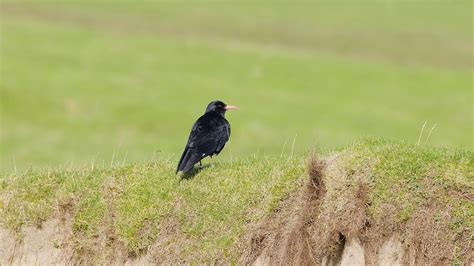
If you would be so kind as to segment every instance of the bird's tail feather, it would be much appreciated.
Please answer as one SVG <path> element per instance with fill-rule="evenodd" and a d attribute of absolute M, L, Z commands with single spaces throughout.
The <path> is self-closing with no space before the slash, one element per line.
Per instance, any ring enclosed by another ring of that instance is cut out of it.
<path fill-rule="evenodd" d="M 181 171 L 185 173 L 191 170 L 196 163 L 202 158 L 199 154 L 192 150 L 187 147 L 186 147 L 182 155 L 179 163 L 177 169 L 176 173 L 180 172 Z"/>

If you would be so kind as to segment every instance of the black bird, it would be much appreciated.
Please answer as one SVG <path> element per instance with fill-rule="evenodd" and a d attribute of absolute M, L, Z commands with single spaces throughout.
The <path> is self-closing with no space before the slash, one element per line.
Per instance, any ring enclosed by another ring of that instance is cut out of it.
<path fill-rule="evenodd" d="M 189 172 L 197 162 L 201 163 L 201 160 L 208 156 L 211 157 L 220 153 L 229 139 L 231 132 L 230 124 L 225 118 L 226 111 L 232 109 L 238 109 L 238 106 L 227 105 L 221 101 L 216 100 L 210 103 L 207 107 L 205 112 L 194 124 L 192 128 L 185 148 L 178 165 L 176 172 L 177 173 L 181 171 L 185 173 Z"/>

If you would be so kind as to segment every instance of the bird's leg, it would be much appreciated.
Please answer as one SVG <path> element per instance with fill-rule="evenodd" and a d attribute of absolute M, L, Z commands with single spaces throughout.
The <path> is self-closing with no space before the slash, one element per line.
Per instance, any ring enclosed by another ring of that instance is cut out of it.
<path fill-rule="evenodd" d="M 199 163 L 202 168 L 202 163 L 200 159 Z"/>

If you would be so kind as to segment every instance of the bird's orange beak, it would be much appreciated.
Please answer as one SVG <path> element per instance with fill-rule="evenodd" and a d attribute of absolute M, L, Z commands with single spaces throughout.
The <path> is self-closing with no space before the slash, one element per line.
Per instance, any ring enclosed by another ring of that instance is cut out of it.
<path fill-rule="evenodd" d="M 231 109 L 236 110 L 241 109 L 237 106 L 231 105 L 227 105 L 223 108 L 226 110 L 233 110 Z"/>

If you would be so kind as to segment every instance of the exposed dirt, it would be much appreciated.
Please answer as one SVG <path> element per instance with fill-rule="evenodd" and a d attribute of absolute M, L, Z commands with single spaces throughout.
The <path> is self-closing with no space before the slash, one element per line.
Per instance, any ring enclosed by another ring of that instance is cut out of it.
<path fill-rule="evenodd" d="M 16 237 L 9 230 L 0 230 L 1 243 L 0 256 L 0 265 L 7 265 L 11 264 L 16 265 L 29 265 L 40 264 L 49 265 L 62 263 L 66 263 L 67 257 L 60 248 L 61 242 L 61 222 L 57 220 L 51 220 L 43 223 L 42 228 L 31 227 L 26 227 L 22 229 L 21 233 L 23 236 L 21 241 L 16 241 Z"/>

